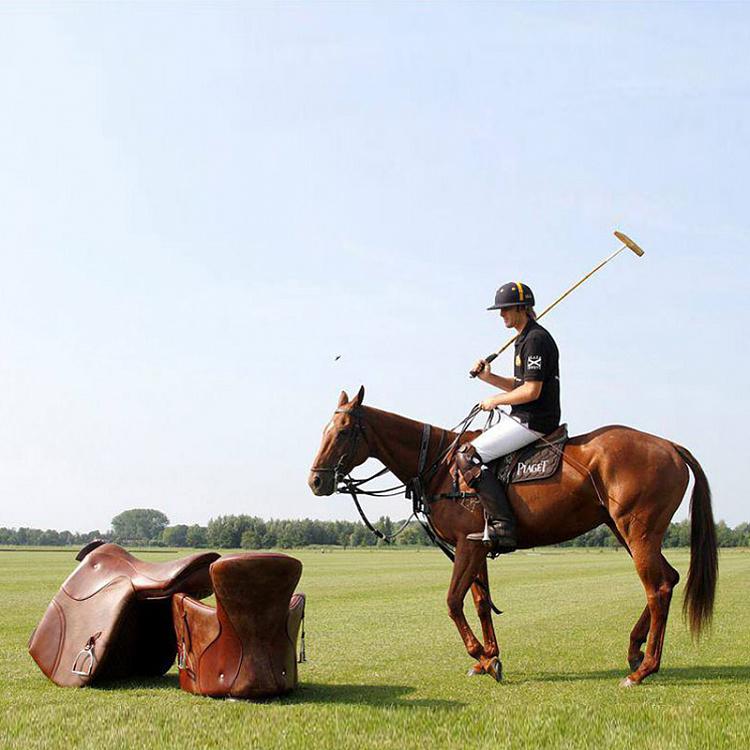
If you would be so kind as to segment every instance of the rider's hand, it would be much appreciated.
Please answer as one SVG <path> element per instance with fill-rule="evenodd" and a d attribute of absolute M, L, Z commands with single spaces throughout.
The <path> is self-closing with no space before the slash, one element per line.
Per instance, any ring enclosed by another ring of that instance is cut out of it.
<path fill-rule="evenodd" d="M 496 397 L 492 397 L 484 400 L 480 402 L 479 406 L 482 411 L 491 411 L 495 409 L 499 405 L 496 401 Z"/>
<path fill-rule="evenodd" d="M 471 371 L 473 373 L 481 380 L 484 380 L 491 372 L 491 365 L 484 360 L 485 359 L 481 359 L 476 362 Z"/>

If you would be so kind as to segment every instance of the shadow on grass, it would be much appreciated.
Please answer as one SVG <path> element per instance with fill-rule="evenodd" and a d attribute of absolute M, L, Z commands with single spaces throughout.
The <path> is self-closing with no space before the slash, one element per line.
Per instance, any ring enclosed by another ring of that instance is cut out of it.
<path fill-rule="evenodd" d="M 409 699 L 409 694 L 415 691 L 414 687 L 402 685 L 367 685 L 345 684 L 301 683 L 299 689 L 283 698 L 283 703 L 296 704 L 333 704 L 365 705 L 380 707 L 412 708 L 419 707 L 425 708 L 456 709 L 467 705 L 462 702 L 442 699 Z"/>
<path fill-rule="evenodd" d="M 689 684 L 703 684 L 711 682 L 716 682 L 742 684 L 750 682 L 750 665 L 726 665 L 722 666 L 663 667 L 658 674 L 652 675 L 645 681 L 644 685 L 660 683 L 665 685 L 670 683 Z M 542 673 L 532 676 L 512 679 L 513 684 L 521 684 L 539 682 L 569 682 L 599 680 L 620 680 L 629 674 L 626 666 L 619 670 L 615 669 L 598 671 L 571 673 Z"/>
<path fill-rule="evenodd" d="M 415 687 L 403 685 L 378 685 L 332 684 L 302 682 L 295 691 L 279 697 L 247 702 L 254 703 L 293 705 L 304 704 L 342 704 L 389 708 L 401 708 L 458 709 L 467 705 L 462 702 L 443 699 L 411 699 L 407 696 L 415 691 Z M 105 682 L 92 686 L 89 690 L 129 692 L 146 690 L 155 692 L 179 690 L 179 677 L 175 674 L 169 674 L 161 677 Z M 223 699 L 217 699 L 218 704 Z M 209 701 L 214 699 L 204 698 Z"/>

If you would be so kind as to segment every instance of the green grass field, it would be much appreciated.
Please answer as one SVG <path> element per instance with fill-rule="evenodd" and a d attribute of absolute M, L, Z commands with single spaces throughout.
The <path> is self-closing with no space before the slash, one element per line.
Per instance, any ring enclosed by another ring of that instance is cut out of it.
<path fill-rule="evenodd" d="M 548 550 L 510 555 L 490 563 L 493 597 L 506 614 L 495 618 L 502 649 L 505 680 L 499 685 L 487 677 L 465 677 L 471 662 L 447 613 L 444 599 L 450 575 L 449 563 L 437 550 L 295 551 L 305 566 L 300 589 L 308 594 L 308 663 L 301 666 L 302 687 L 289 697 L 260 704 L 214 700 L 181 693 L 174 670 L 161 679 L 97 689 L 72 690 L 55 687 L 41 673 L 25 649 L 30 632 L 74 563 L 72 551 L 0 551 L 0 745 L 4 748 L 233 748 L 318 747 L 325 748 L 458 747 L 739 748 L 750 739 L 750 550 L 723 550 L 714 629 L 710 637 L 694 645 L 680 616 L 681 594 L 674 599 L 661 672 L 636 689 L 621 689 L 617 683 L 626 673 L 627 634 L 644 606 L 644 594 L 627 554 L 613 550 Z M 666 555 L 685 578 L 689 554 L 679 549 Z M 143 558 L 165 560 L 164 553 L 144 552 Z"/>

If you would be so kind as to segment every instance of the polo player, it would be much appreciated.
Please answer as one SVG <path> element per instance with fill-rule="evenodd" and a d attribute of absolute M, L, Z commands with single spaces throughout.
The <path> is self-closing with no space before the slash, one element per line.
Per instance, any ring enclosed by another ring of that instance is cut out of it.
<path fill-rule="evenodd" d="M 554 431 L 560 425 L 559 366 L 558 348 L 549 332 L 536 322 L 533 291 L 521 282 L 508 282 L 497 290 L 494 303 L 488 310 L 499 310 L 506 328 L 514 328 L 519 334 L 515 342 L 514 375 L 512 379 L 491 373 L 491 365 L 483 359 L 478 361 L 471 370 L 480 379 L 504 392 L 485 399 L 479 404 L 482 410 L 490 412 L 501 406 L 511 406 L 510 414 L 501 411 L 499 422 L 459 449 L 456 459 L 457 465 L 465 482 L 476 491 L 485 511 L 490 545 L 499 553 L 512 552 L 516 547 L 516 523 L 504 487 L 487 465 L 494 460 L 519 449 Z M 467 535 L 468 540 L 482 542 L 485 538 L 481 532 Z"/>

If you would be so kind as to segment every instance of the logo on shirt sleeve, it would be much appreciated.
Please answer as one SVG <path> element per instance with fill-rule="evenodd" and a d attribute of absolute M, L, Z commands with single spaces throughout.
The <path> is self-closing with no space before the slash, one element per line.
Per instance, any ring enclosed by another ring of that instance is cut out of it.
<path fill-rule="evenodd" d="M 536 356 L 529 355 L 527 358 L 526 367 L 527 370 L 541 370 L 542 364 L 542 355 Z"/>

